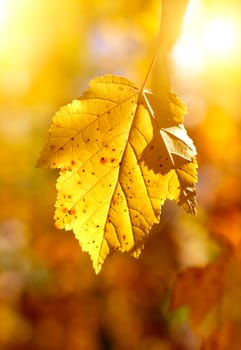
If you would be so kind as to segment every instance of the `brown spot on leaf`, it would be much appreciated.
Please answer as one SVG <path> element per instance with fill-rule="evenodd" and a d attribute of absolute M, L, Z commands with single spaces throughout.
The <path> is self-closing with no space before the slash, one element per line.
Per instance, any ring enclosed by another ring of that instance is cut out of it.
<path fill-rule="evenodd" d="M 75 207 L 74 209 L 73 207 L 70 211 L 71 216 L 72 215 L 75 215 L 76 213 Z"/>
<path fill-rule="evenodd" d="M 102 164 L 106 164 L 107 161 L 105 157 L 101 157 L 100 160 L 101 165 Z"/>

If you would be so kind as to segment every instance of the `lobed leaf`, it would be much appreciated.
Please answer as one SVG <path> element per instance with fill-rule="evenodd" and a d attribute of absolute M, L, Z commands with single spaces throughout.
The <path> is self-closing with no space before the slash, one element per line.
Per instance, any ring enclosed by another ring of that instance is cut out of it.
<path fill-rule="evenodd" d="M 170 94 L 166 112 L 160 111 L 161 107 L 157 97 L 146 91 L 142 94 L 135 84 L 122 77 L 107 75 L 92 80 L 88 89 L 79 100 L 74 101 L 57 112 L 49 129 L 48 141 L 41 154 L 38 165 L 42 167 L 60 168 L 60 174 L 57 183 L 57 195 L 55 217 L 57 227 L 68 230 L 72 229 L 83 250 L 90 254 L 96 272 L 98 273 L 106 257 L 115 251 L 128 252 L 136 258 L 140 255 L 145 240 L 153 224 L 159 222 L 161 206 L 167 198 L 172 199 L 191 213 L 195 213 L 195 193 L 194 186 L 197 179 L 195 155 L 196 151 L 181 122 L 186 110 L 176 95 Z"/>

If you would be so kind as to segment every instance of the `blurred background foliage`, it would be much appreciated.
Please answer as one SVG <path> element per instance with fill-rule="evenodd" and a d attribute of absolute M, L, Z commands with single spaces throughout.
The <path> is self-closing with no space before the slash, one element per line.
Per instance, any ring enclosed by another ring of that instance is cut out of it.
<path fill-rule="evenodd" d="M 47 170 L 35 169 L 35 164 L 46 137 L 47 128 L 54 113 L 63 105 L 80 96 L 92 77 L 108 73 L 123 75 L 141 85 L 158 36 L 161 10 L 161 1 L 88 0 L 0 0 L 0 143 L 1 168 L 0 173 L 0 349 L 13 350 L 104 350 L 241 349 L 241 255 L 240 251 L 241 227 L 241 116 L 240 111 L 241 89 L 241 46 L 240 1 L 190 0 L 181 36 L 170 55 L 169 65 L 172 88 L 186 101 L 189 111 L 185 124 L 198 149 L 199 181 L 197 188 L 198 216 L 193 218 L 172 203 L 166 203 L 159 226 L 155 226 L 139 261 L 122 254 L 116 254 L 106 262 L 100 275 L 95 276 L 88 256 L 82 252 L 72 233 L 56 230 L 53 222 L 56 172 Z M 157 93 L 162 87 L 162 76 L 157 62 L 155 77 L 150 85 Z"/>

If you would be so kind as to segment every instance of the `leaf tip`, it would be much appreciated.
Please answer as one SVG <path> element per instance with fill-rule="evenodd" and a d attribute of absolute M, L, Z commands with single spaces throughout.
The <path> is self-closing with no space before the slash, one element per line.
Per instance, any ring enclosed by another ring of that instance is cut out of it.
<path fill-rule="evenodd" d="M 102 268 L 102 264 L 100 262 L 98 265 L 97 263 L 94 267 L 95 274 L 97 275 L 101 272 Z"/>

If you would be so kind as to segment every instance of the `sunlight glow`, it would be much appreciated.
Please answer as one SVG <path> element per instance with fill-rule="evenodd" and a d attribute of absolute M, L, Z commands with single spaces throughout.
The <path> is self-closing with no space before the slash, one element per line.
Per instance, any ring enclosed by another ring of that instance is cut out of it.
<path fill-rule="evenodd" d="M 3 27 L 7 20 L 8 14 L 8 1 L 6 0 L 0 0 L 0 30 Z"/>
<path fill-rule="evenodd" d="M 191 75 L 196 75 L 201 74 L 205 67 L 205 56 L 203 51 L 199 44 L 195 38 L 196 37 L 191 35 L 188 37 L 184 37 L 180 40 L 178 42 L 175 47 L 173 51 L 173 57 L 175 62 L 181 70 L 183 70 L 187 71 Z"/>
<path fill-rule="evenodd" d="M 218 18 L 212 19 L 206 26 L 204 33 L 204 38 L 206 45 L 208 51 L 210 55 L 216 56 L 220 56 L 220 55 L 224 57 L 232 55 L 235 51 L 237 44 L 237 35 L 238 29 L 235 22 L 230 18 L 223 18 Z"/>
<path fill-rule="evenodd" d="M 239 37 L 241 33 L 241 27 L 234 13 L 223 12 L 210 14 L 200 1 L 196 0 L 189 2 L 193 5 L 189 8 L 188 15 L 185 20 L 183 31 L 181 36 L 174 48 L 172 54 L 173 60 L 175 65 L 186 74 L 191 76 L 200 74 L 204 71 L 210 68 L 215 64 L 215 67 L 222 67 L 225 65 L 232 65 L 235 61 L 240 53 L 240 46 Z"/>

